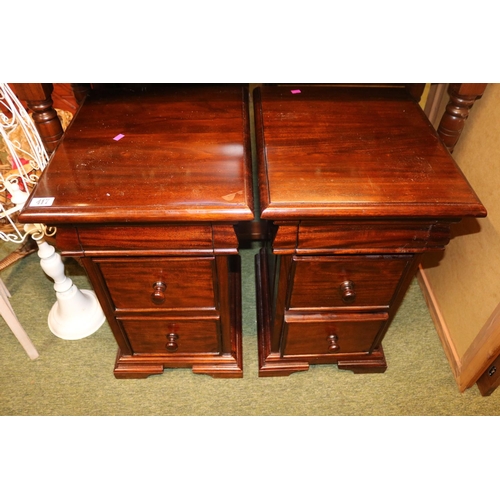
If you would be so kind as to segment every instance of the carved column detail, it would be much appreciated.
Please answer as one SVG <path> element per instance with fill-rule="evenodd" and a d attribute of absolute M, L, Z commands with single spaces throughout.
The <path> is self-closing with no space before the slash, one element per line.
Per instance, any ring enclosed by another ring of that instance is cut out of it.
<path fill-rule="evenodd" d="M 487 84 L 450 84 L 448 90 L 450 96 L 450 100 L 447 106 L 438 128 L 438 134 L 443 141 L 450 152 L 452 152 L 459 139 L 470 111 L 476 100 L 482 97 Z"/>
<path fill-rule="evenodd" d="M 28 107 L 32 114 L 33 120 L 48 153 L 52 153 L 63 135 L 63 129 L 57 113 L 53 107 L 52 95 L 53 87 L 52 83 L 19 84 L 10 84 L 19 99 L 26 101 Z"/>

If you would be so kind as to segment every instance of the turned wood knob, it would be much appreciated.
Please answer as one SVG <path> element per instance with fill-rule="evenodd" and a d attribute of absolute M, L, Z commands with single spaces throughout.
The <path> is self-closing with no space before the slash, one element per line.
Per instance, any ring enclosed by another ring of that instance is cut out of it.
<path fill-rule="evenodd" d="M 329 341 L 328 351 L 333 352 L 338 351 L 340 348 L 338 344 L 337 343 L 338 339 L 337 335 L 331 334 L 333 335 L 329 335 L 327 340 Z"/>
<path fill-rule="evenodd" d="M 356 294 L 354 282 L 347 280 L 340 284 L 340 292 L 342 299 L 344 303 L 350 303 L 354 302 L 356 298 Z"/>
<path fill-rule="evenodd" d="M 154 292 L 151 295 L 151 299 L 154 304 L 158 305 L 162 304 L 165 300 L 165 295 L 164 293 L 166 289 L 166 284 L 162 282 L 158 281 L 153 284 L 153 288 Z"/>
<path fill-rule="evenodd" d="M 172 352 L 173 352 L 177 351 L 178 347 L 178 345 L 176 341 L 179 337 L 177 334 L 173 333 L 169 333 L 168 335 L 167 333 L 167 339 L 168 341 L 165 347 L 167 351 Z"/>

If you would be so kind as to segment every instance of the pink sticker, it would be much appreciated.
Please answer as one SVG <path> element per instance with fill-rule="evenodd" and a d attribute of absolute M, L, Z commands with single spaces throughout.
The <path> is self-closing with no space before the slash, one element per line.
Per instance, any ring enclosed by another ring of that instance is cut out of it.
<path fill-rule="evenodd" d="M 113 138 L 113 140 L 118 141 L 124 137 L 124 134 L 119 134 Z"/>
<path fill-rule="evenodd" d="M 297 90 L 299 89 L 295 90 L 291 90 L 291 93 L 294 94 L 300 94 L 301 92 L 301 90 Z"/>

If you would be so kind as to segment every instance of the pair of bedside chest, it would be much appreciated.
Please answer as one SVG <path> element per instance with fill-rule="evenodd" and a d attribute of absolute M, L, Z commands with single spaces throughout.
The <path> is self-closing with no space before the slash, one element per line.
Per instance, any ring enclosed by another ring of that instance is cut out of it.
<path fill-rule="evenodd" d="M 86 270 L 119 347 L 114 373 L 117 378 L 147 377 L 168 368 L 183 367 L 217 377 L 242 377 L 241 278 L 236 225 L 254 220 L 248 88 L 244 86 L 184 86 L 94 93 L 87 98 L 57 149 L 20 217 L 23 222 L 36 222 L 58 227 L 57 244 L 64 255 L 78 258 Z M 332 363 L 355 372 L 385 371 L 386 365 L 381 342 L 425 251 L 443 249 L 448 241 L 450 224 L 466 216 L 485 216 L 485 210 L 415 101 L 402 89 L 268 86 L 257 88 L 254 94 L 255 134 L 261 219 L 270 222 L 263 247 L 256 257 L 256 270 L 260 376 L 285 375 L 308 368 L 311 363 Z M 53 200 L 49 206 L 32 202 L 41 198 Z"/>

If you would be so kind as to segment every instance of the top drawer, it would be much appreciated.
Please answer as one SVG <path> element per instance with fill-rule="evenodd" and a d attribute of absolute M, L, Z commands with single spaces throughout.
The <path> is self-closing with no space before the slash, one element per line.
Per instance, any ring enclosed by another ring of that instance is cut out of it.
<path fill-rule="evenodd" d="M 365 307 L 388 308 L 396 291 L 398 285 L 412 259 L 412 256 L 394 256 L 377 255 L 373 256 L 341 256 L 293 257 L 293 285 L 289 305 L 289 309 L 309 309 L 355 307 Z"/>
<path fill-rule="evenodd" d="M 171 310 L 194 309 L 215 309 L 214 276 L 214 258 L 143 258 L 127 259 L 103 258 L 94 260 L 100 269 L 115 307 L 120 310 Z"/>
<path fill-rule="evenodd" d="M 135 225 L 113 226 L 83 225 L 78 228 L 78 240 L 87 255 L 104 251 L 110 253 L 124 251 L 129 253 L 134 251 L 149 252 L 181 249 L 184 251 L 211 252 L 213 248 L 213 237 L 211 224 L 200 225 L 196 225 L 134 226 Z"/>
<path fill-rule="evenodd" d="M 316 224 L 309 222 L 301 222 L 299 229 L 297 248 L 297 253 L 323 253 L 327 252 L 356 253 L 364 252 L 369 253 L 403 253 L 407 254 L 423 252 L 428 245 L 433 245 L 434 242 L 429 243 L 430 239 L 434 240 L 433 227 L 434 221 L 397 221 L 379 221 L 361 222 L 354 224 L 350 223 L 328 223 Z"/>

